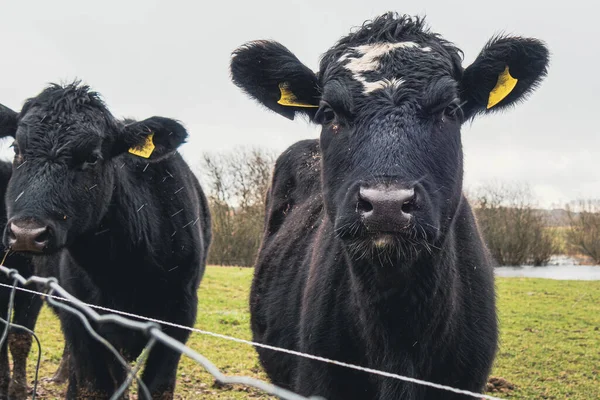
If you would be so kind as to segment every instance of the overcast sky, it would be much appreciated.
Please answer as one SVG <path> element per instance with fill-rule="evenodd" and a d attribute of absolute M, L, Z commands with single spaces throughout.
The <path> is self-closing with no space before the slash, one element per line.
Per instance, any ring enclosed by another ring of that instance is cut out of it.
<path fill-rule="evenodd" d="M 198 163 L 203 151 L 219 151 L 241 146 L 263 146 L 280 152 L 295 141 L 318 136 L 318 129 L 302 120 L 291 121 L 265 110 L 246 97 L 230 82 L 228 67 L 231 51 L 244 42 L 256 39 L 273 39 L 281 42 L 311 68 L 316 69 L 321 54 L 352 28 L 386 11 L 426 16 L 430 26 L 465 51 L 464 67 L 471 63 L 487 40 L 499 31 L 542 39 L 548 44 L 552 54 L 549 76 L 530 99 L 513 110 L 479 119 L 463 128 L 466 173 L 465 184 L 471 187 L 493 180 L 514 181 L 530 184 L 542 206 L 551 206 L 580 197 L 600 197 L 600 136 L 598 127 L 600 84 L 598 76 L 600 25 L 591 1 L 560 2 L 512 0 L 492 2 L 478 0 L 451 2 L 446 0 L 428 1 L 341 1 L 173 1 L 18 1 L 0 0 L 0 31 L 1 45 L 0 102 L 18 111 L 26 98 L 36 95 L 48 83 L 81 79 L 101 93 L 114 115 L 142 119 L 155 115 L 180 119 L 188 129 L 191 137 L 181 151 L 190 163 Z M 3 155 L 11 154 L 3 142 Z"/>

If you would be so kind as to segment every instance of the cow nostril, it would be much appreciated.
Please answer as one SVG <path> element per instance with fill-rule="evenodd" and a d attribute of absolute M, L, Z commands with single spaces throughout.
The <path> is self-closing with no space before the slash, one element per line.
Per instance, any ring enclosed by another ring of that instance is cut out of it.
<path fill-rule="evenodd" d="M 401 207 L 402 212 L 407 214 L 411 214 L 415 209 L 416 203 L 415 205 L 414 197 L 411 197 L 411 198 L 404 201 Z"/>
<path fill-rule="evenodd" d="M 357 203 L 356 212 L 363 214 L 370 212 L 373 210 L 373 205 L 369 202 L 361 198 L 360 198 Z"/>
<path fill-rule="evenodd" d="M 50 237 L 49 230 L 47 227 L 43 232 L 39 233 L 34 239 L 35 242 L 39 244 L 44 244 L 48 242 Z"/>

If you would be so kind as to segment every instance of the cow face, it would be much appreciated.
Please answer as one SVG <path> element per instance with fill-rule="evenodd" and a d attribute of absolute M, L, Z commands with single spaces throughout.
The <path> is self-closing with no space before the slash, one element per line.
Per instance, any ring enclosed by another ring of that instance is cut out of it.
<path fill-rule="evenodd" d="M 54 252 L 67 245 L 80 235 L 94 232 L 110 205 L 116 178 L 130 158 L 146 162 L 154 162 L 172 154 L 187 136 L 186 130 L 176 121 L 159 117 L 153 117 L 143 121 L 125 124 L 116 120 L 107 109 L 97 93 L 90 91 L 87 86 L 72 84 L 65 86 L 52 85 L 35 97 L 26 101 L 20 113 L 16 113 L 4 107 L 0 111 L 0 134 L 14 136 L 14 149 L 13 174 L 8 186 L 6 195 L 8 223 L 4 235 L 4 243 L 14 251 L 31 252 Z"/>
<path fill-rule="evenodd" d="M 463 70 L 460 50 L 425 28 L 423 20 L 388 13 L 363 26 L 360 30 L 343 38 L 322 57 L 318 74 L 313 73 L 282 45 L 269 41 L 250 42 L 235 51 L 231 63 L 232 80 L 244 91 L 274 111 L 291 119 L 300 112 L 322 126 L 320 141 L 322 153 L 322 188 L 326 210 L 335 227 L 336 234 L 348 243 L 351 253 L 358 257 L 370 254 L 377 259 L 410 258 L 432 247 L 445 232 L 462 198 L 463 167 L 460 128 L 465 121 L 477 115 L 501 110 L 515 104 L 533 90 L 545 75 L 549 56 L 546 47 L 539 40 L 513 37 L 497 37 L 490 40 L 473 64 Z"/>

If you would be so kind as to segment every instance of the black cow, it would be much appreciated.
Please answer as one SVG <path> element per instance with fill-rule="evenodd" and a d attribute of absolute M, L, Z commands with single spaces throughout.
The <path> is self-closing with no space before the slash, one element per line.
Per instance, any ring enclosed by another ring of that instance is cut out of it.
<path fill-rule="evenodd" d="M 0 399 L 26 399 L 28 388 L 26 382 L 27 358 L 31 349 L 32 341 L 31 335 L 19 329 L 11 329 L 7 339 L 0 350 Z M 12 323 L 34 330 L 43 302 L 42 298 L 37 295 L 17 290 L 14 297 Z M 31 257 L 23 254 L 12 252 L 6 253 L 8 249 L 0 245 L 5 266 L 17 270 L 23 277 L 28 277 L 36 273 Z M 6 211 L 5 196 L 8 183 L 12 173 L 12 163 L 0 161 L 0 226 L 3 232 L 6 225 Z M 65 381 L 64 367 L 68 362 L 68 352 L 66 348 L 61 362 L 61 367 L 54 376 L 48 380 L 60 383 Z M 9 304 L 10 292 L 6 287 L 0 290 L 0 312 L 4 317 Z M 0 283 L 7 285 L 12 285 L 13 281 L 4 275 L 0 273 Z M 13 114 L 10 110 L 0 104 L 0 115 L 8 115 Z M 14 134 L 13 128 L 8 131 L 0 131 L 0 139 Z M 12 376 L 8 358 L 9 346 L 13 361 Z M 42 289 L 31 283 L 25 289 L 36 290 Z M 5 126 L 1 120 L 0 126 Z M 56 312 L 54 308 L 50 308 Z"/>
<path fill-rule="evenodd" d="M 180 123 L 168 118 L 154 117 L 138 122 L 123 122 L 114 118 L 97 93 L 76 82 L 68 85 L 51 85 L 35 97 L 27 100 L 19 113 L 4 112 L 0 120 L 15 132 L 13 175 L 6 194 L 8 223 L 4 235 L 4 244 L 16 251 L 32 253 L 37 268 L 47 260 L 59 255 L 58 282 L 72 294 L 85 302 L 192 327 L 197 312 L 197 289 L 204 272 L 207 251 L 211 238 L 210 217 L 205 196 L 197 179 L 176 149 L 187 139 L 188 133 Z M 105 399 L 112 395 L 126 377 L 126 372 L 110 352 L 90 335 L 75 315 L 60 312 L 61 325 L 71 354 L 67 398 Z M 154 399 L 168 399 L 173 397 L 180 354 L 158 343 L 149 354 L 142 376 Z M 99 325 L 93 327 L 107 339 L 129 360 L 135 360 L 147 341 L 145 335 L 113 324 Z M 166 333 L 185 344 L 189 335 L 187 330 L 162 326 Z"/>
<path fill-rule="evenodd" d="M 27 379 L 26 368 L 27 360 L 32 344 L 32 336 L 28 333 L 18 329 L 11 329 L 0 350 L 0 400 L 13 399 L 27 399 Z M 37 295 L 17 290 L 14 297 L 12 322 L 33 330 L 43 303 L 42 297 Z M 30 258 L 25 255 L 13 253 L 6 255 L 6 248 L 0 245 L 2 264 L 8 268 L 16 269 L 22 275 L 26 277 L 33 275 L 33 266 Z M 12 173 L 12 167 L 10 162 L 0 161 L 0 202 L 2 206 L 0 210 L 0 225 L 3 229 L 6 224 L 6 217 L 4 197 L 8 183 Z M 0 314 L 6 321 L 11 290 L 5 287 L 0 287 Z M 14 282 L 4 274 L 0 274 L 0 283 L 11 286 Z M 9 363 L 8 354 L 9 348 L 13 359 L 12 375 Z M 32 284 L 25 288 L 32 290 L 37 290 L 36 285 Z M 0 332 L 4 331 L 5 325 L 0 323 Z M 0 105 L 0 110 L 4 107 Z"/>
<path fill-rule="evenodd" d="M 323 127 L 319 140 L 304 140 L 290 147 L 278 158 L 267 197 L 265 228 L 250 295 L 251 325 L 255 341 L 474 391 L 482 391 L 495 356 L 498 335 L 493 273 L 490 258 L 469 205 L 462 192 L 463 166 L 460 126 L 474 116 L 508 108 L 529 94 L 546 74 L 549 54 L 544 44 L 536 39 L 500 36 L 490 40 L 473 64 L 463 70 L 461 50 L 427 28 L 424 19 L 385 13 L 346 36 L 323 55 L 317 75 L 301 63 L 287 48 L 273 41 L 252 41 L 234 51 L 231 63 L 232 81 L 248 94 L 272 110 L 291 119 L 301 113 Z M 415 399 L 462 398 L 457 394 L 260 348 L 260 360 L 273 382 L 306 395 L 320 395 L 329 399 Z"/>

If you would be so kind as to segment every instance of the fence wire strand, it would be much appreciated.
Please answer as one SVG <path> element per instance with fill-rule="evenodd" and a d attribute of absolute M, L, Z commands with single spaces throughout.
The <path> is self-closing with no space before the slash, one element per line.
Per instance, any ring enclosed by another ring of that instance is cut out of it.
<path fill-rule="evenodd" d="M 27 279 L 18 274 L 16 270 L 0 265 L 0 271 L 14 279 L 15 286 L 0 283 L 0 287 L 10 288 L 14 298 L 14 291 L 18 290 L 46 297 L 51 305 L 55 305 L 79 316 L 90 333 L 110 350 L 115 348 L 92 329 L 84 314 L 98 323 L 109 322 L 116 323 L 128 328 L 145 332 L 149 337 L 149 341 L 142 354 L 147 354 L 155 342 L 160 342 L 173 350 L 181 352 L 198 363 L 221 384 L 238 384 L 253 387 L 284 400 L 327 400 L 322 397 L 314 396 L 307 398 L 287 390 L 254 378 L 242 376 L 226 376 L 209 360 L 189 347 L 167 335 L 160 329 L 160 325 L 170 326 L 225 340 L 289 354 L 381 376 L 469 396 L 477 399 L 496 400 L 503 400 L 496 397 L 397 374 L 386 372 L 296 351 L 268 345 L 182 325 L 83 302 L 70 294 L 58 284 L 55 278 L 45 278 L 34 276 Z M 139 383 L 138 373 L 143 363 L 143 355 L 133 369 L 125 362 L 128 373 L 128 378 L 113 396 L 111 400 L 124 393 L 131 384 L 134 377 Z M 36 283 L 49 290 L 48 294 L 15 285 L 18 283 L 24 285 Z M 55 300 L 67 301 L 77 306 L 81 311 L 61 303 Z M 141 320 L 147 322 L 138 322 L 121 317 L 120 315 Z M 98 314 L 94 309 L 104 311 L 111 314 Z M 11 323 L 11 327 L 18 327 Z M 0 318 L 0 322 L 6 322 Z M 53 294 L 55 291 L 59 296 Z"/>
<path fill-rule="evenodd" d="M 0 284 L 11 289 L 7 322 L 11 320 L 15 290 L 22 290 L 46 297 L 50 304 L 76 315 L 80 318 L 88 332 L 101 343 L 107 347 L 120 361 L 124 361 L 116 349 L 96 332 L 92 329 L 89 319 L 100 324 L 108 322 L 115 323 L 127 328 L 145 333 L 150 338 L 144 350 L 144 354 L 149 351 L 149 345 L 153 345 L 158 342 L 191 358 L 198 363 L 220 383 L 232 385 L 238 384 L 253 387 L 284 400 L 316 400 L 320 397 L 305 397 L 263 381 L 248 377 L 229 376 L 225 375 L 210 361 L 184 344 L 165 334 L 157 323 L 152 321 L 140 322 L 127 319 L 115 314 L 98 314 L 91 306 L 77 299 L 60 286 L 55 278 L 46 278 L 35 276 L 26 278 L 19 274 L 17 270 L 0 265 L 0 271 L 15 281 L 13 285 Z M 134 369 L 125 362 L 128 373 L 127 385 L 118 389 L 111 399 L 121 391 L 125 392 L 131 383 L 134 376 L 141 384 L 140 386 L 145 393 L 143 382 L 136 376 L 141 366 L 139 362 Z M 17 283 L 25 286 L 32 283 L 40 285 L 49 292 L 45 293 L 17 287 Z M 5 338 L 10 327 L 16 327 L 13 323 L 5 324 Z M 69 306 L 56 300 L 68 301 L 74 306 Z M 36 371 L 36 383 L 39 369 L 39 361 Z M 60 296 L 54 296 L 54 291 Z"/>
<path fill-rule="evenodd" d="M 69 312 L 75 315 L 79 318 L 86 329 L 91 336 L 107 348 L 115 357 L 128 373 L 128 377 L 126 382 L 131 381 L 131 376 L 135 377 L 141 390 L 148 399 L 152 398 L 147 387 L 137 376 L 127 361 L 124 359 L 116 348 L 93 329 L 89 321 L 83 313 L 73 307 L 66 305 L 55 300 L 52 295 L 54 289 L 52 287 L 47 295 L 49 295 L 48 300 L 49 304 L 53 306 Z M 151 339 L 145 349 L 149 347 L 150 344 L 155 342 Z M 119 398 L 116 394 L 111 397 L 111 400 Z M 49 280 L 55 282 L 54 277 Z M 123 391 L 125 391 L 129 385 L 127 385 Z"/>

